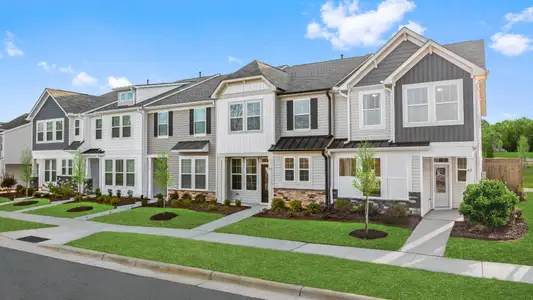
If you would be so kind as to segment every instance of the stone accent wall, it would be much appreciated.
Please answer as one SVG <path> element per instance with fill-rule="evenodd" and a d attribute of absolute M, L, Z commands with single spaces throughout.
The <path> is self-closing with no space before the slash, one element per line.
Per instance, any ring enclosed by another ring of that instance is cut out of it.
<path fill-rule="evenodd" d="M 178 193 L 180 199 L 184 193 L 187 193 L 191 195 L 194 201 L 196 195 L 201 194 L 205 195 L 207 201 L 214 200 L 216 199 L 216 194 L 215 192 L 205 191 L 196 191 L 180 190 L 169 190 L 168 194 L 169 198 L 173 195 L 175 191 L 179 192 Z"/>
<path fill-rule="evenodd" d="M 288 202 L 291 200 L 298 200 L 302 201 L 302 205 L 306 206 L 308 203 L 312 202 L 321 203 L 325 203 L 326 195 L 325 191 L 323 190 L 296 189 L 274 188 L 274 198 L 281 198 Z"/>
<path fill-rule="evenodd" d="M 408 200 L 398 200 L 376 199 L 369 199 L 369 201 L 374 207 L 378 207 L 382 214 L 386 210 L 393 204 L 399 204 L 404 205 L 408 207 L 411 214 L 416 215 L 420 215 L 420 203 L 416 201 Z M 356 205 L 364 204 L 365 200 L 361 198 L 338 198 L 334 200 L 346 200 L 350 201 Z"/>

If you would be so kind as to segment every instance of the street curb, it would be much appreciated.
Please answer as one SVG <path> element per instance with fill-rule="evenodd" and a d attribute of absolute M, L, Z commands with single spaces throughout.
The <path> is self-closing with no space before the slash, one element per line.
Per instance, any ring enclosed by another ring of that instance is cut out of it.
<path fill-rule="evenodd" d="M 67 246 L 61 245 L 48 245 L 44 244 L 39 246 L 47 249 L 65 253 L 80 255 L 105 261 L 117 263 L 121 265 L 146 269 L 157 272 L 168 273 L 210 281 L 217 282 L 240 285 L 252 288 L 261 289 L 284 294 L 289 296 L 302 297 L 309 299 L 321 299 L 332 300 L 336 299 L 345 300 L 378 300 L 379 298 L 370 297 L 327 290 L 320 289 L 254 278 L 225 273 L 197 268 L 159 262 L 122 256 Z"/>

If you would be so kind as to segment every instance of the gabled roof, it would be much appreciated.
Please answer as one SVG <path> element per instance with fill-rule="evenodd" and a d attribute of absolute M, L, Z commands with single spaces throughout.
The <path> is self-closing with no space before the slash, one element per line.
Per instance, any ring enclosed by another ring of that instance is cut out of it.
<path fill-rule="evenodd" d="M 117 99 L 112 97 L 112 93 L 108 93 L 100 96 L 98 96 L 55 89 L 47 88 L 47 90 L 53 97 L 57 102 L 62 109 L 67 113 L 78 114 L 91 110 L 112 102 Z"/>
<path fill-rule="evenodd" d="M 0 129 L 4 130 L 2 131 L 9 130 L 28 124 L 31 121 L 26 120 L 28 113 L 26 113 L 8 122 L 1 125 Z"/>
<path fill-rule="evenodd" d="M 486 68 L 485 55 L 485 49 L 484 40 L 473 40 L 469 41 L 465 41 L 456 43 L 442 45 L 442 46 L 480 67 Z"/>
<path fill-rule="evenodd" d="M 147 107 L 161 106 L 166 105 L 181 104 L 197 102 L 197 101 L 210 100 L 211 95 L 222 80 L 224 80 L 228 75 L 219 75 L 211 78 L 202 83 L 178 93 L 166 93 L 157 97 L 162 99 L 147 105 Z M 165 94 L 170 94 L 170 96 L 165 97 Z"/>
<path fill-rule="evenodd" d="M 230 80 L 260 76 L 263 76 L 271 83 L 277 88 L 281 90 L 286 90 L 289 78 L 287 73 L 277 68 L 257 60 L 254 60 L 240 69 L 233 73 L 227 76 L 226 80 Z"/>

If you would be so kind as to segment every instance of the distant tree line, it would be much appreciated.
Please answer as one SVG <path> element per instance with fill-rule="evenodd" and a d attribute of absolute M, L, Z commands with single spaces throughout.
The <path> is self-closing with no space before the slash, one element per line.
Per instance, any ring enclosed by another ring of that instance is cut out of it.
<path fill-rule="evenodd" d="M 521 119 L 507 120 L 491 124 L 487 120 L 482 120 L 483 144 L 483 148 L 484 154 L 491 152 L 495 149 L 503 149 L 508 152 L 519 152 L 519 145 L 520 137 L 523 136 L 526 138 L 529 145 L 533 145 L 533 120 L 526 118 L 519 118 Z M 492 155 L 485 155 L 489 157 Z"/>

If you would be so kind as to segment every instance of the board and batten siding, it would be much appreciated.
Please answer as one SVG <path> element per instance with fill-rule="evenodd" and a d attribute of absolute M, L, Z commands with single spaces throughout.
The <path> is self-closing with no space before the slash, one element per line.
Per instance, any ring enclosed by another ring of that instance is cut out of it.
<path fill-rule="evenodd" d="M 367 86 L 354 88 L 350 93 L 350 112 L 352 117 L 351 120 L 351 140 L 359 141 L 367 139 L 370 140 L 389 140 L 392 134 L 391 131 L 392 110 L 390 100 L 390 93 L 381 86 Z M 385 111 L 385 121 L 385 129 L 375 129 L 361 128 L 360 123 L 362 107 L 359 97 L 359 93 L 366 91 L 381 91 L 383 94 L 383 101 L 381 101 L 382 107 Z"/>
<path fill-rule="evenodd" d="M 32 143 L 34 151 L 47 150 L 62 150 L 66 148 L 69 144 L 69 120 L 61 108 L 50 95 L 45 101 L 38 113 L 35 116 L 32 122 L 32 129 L 33 133 L 32 138 L 33 139 Z M 63 127 L 63 142 L 53 143 L 43 143 L 37 144 L 37 121 L 53 119 L 58 119 L 60 118 L 64 118 Z"/>
<path fill-rule="evenodd" d="M 401 78 L 397 81 L 394 89 L 395 95 L 395 142 L 449 142 L 474 141 L 474 120 L 473 83 L 470 74 L 437 54 L 433 53 L 427 55 L 413 67 Z M 464 124 L 460 125 L 434 126 L 412 127 L 403 127 L 403 94 L 402 87 L 406 84 L 410 84 L 449 80 L 463 79 L 463 98 Z"/>
<path fill-rule="evenodd" d="M 321 190 L 325 189 L 326 176 L 324 156 L 314 154 L 290 153 L 286 154 L 275 154 L 273 157 L 273 188 L 289 188 L 298 189 Z M 310 180 L 307 182 L 302 182 L 298 181 L 298 158 L 301 157 L 310 157 Z M 295 157 L 295 181 L 284 181 L 284 157 Z"/>
<path fill-rule="evenodd" d="M 262 80 L 258 79 L 259 80 L 253 80 L 244 82 L 239 82 L 231 83 L 227 84 L 223 91 L 223 95 L 237 94 L 253 92 L 261 91 L 266 90 L 270 90 L 270 86 Z"/>
<path fill-rule="evenodd" d="M 323 135 L 329 135 L 329 116 L 328 118 L 329 110 L 328 97 L 324 94 L 317 94 L 317 95 L 293 97 L 281 99 L 281 112 L 280 116 L 281 128 L 281 136 L 300 136 Z M 309 100 L 312 98 L 317 98 L 317 111 L 318 129 L 313 129 L 301 130 L 299 129 L 287 130 L 287 101 Z"/>

